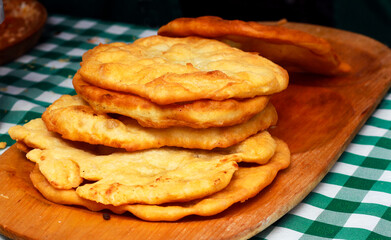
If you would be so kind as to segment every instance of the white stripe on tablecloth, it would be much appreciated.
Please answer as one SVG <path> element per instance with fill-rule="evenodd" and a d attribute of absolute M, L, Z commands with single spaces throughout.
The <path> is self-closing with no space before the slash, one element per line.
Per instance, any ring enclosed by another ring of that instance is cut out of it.
<path fill-rule="evenodd" d="M 364 125 L 362 129 L 359 131 L 358 135 L 368 136 L 381 137 L 385 135 L 387 133 L 388 129 L 385 129 L 368 125 Z"/>
<path fill-rule="evenodd" d="M 299 238 L 303 236 L 303 233 L 299 232 L 286 228 L 275 226 L 271 232 L 266 236 L 266 239 L 271 240 L 292 239 L 301 239 Z"/>
<path fill-rule="evenodd" d="M 368 156 L 371 151 L 373 150 L 374 146 L 372 145 L 365 145 L 361 144 L 351 143 L 346 149 L 345 151 L 351 153 L 362 156 Z"/>
<path fill-rule="evenodd" d="M 373 231 L 380 219 L 379 217 L 369 215 L 361 214 L 351 214 L 351 215 L 348 219 L 343 227 L 355 228 L 359 228 L 366 229 L 370 231 Z"/>
<path fill-rule="evenodd" d="M 291 213 L 289 214 L 294 214 L 294 215 L 303 217 L 304 218 L 312 220 L 316 220 L 320 214 L 325 210 L 305 203 L 301 203 L 289 212 Z"/>

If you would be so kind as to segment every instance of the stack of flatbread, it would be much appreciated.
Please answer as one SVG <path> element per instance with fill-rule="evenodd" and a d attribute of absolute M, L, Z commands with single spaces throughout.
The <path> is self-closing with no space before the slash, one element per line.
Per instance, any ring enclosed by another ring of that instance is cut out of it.
<path fill-rule="evenodd" d="M 18 148 L 26 152 L 26 157 L 37 165 L 31 175 L 32 183 L 48 200 L 61 204 L 83 206 L 94 211 L 108 209 L 116 213 L 130 212 L 139 218 L 151 221 L 174 221 L 189 215 L 210 216 L 221 212 L 237 202 L 242 202 L 256 195 L 276 177 L 278 171 L 288 167 L 290 160 L 290 151 L 285 143 L 269 134 L 268 129 L 277 123 L 277 111 L 269 101 L 271 95 L 285 89 L 288 84 L 288 74 L 283 68 L 256 54 L 243 51 L 216 40 L 197 37 L 178 38 L 159 36 L 152 36 L 136 40 L 132 44 L 120 43 L 102 44 L 86 52 L 83 56 L 81 67 L 74 77 L 73 83 L 77 96 L 64 95 L 47 108 L 41 118 L 30 121 L 23 126 L 12 127 L 9 131 L 10 136 L 17 141 Z"/>

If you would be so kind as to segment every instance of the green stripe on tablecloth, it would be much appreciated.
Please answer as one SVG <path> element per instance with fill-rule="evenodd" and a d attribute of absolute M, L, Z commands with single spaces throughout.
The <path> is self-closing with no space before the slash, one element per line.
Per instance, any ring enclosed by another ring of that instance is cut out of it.
<path fill-rule="evenodd" d="M 321 182 L 337 185 L 343 186 L 341 185 L 343 185 L 348 181 L 349 177 L 349 176 L 343 174 L 335 173 L 329 173 L 323 178 Z"/>
<path fill-rule="evenodd" d="M 386 99 L 385 99 L 379 104 L 378 108 L 383 109 L 391 109 L 391 99 Z M 391 98 L 391 96 L 389 92 L 388 96 L 390 96 L 390 98 Z"/>
<path fill-rule="evenodd" d="M 376 146 L 384 148 L 389 148 L 391 145 L 391 138 L 381 138 L 376 144 Z"/>
<path fill-rule="evenodd" d="M 280 227 L 286 228 L 299 232 L 303 233 L 306 232 L 309 227 L 312 223 L 313 221 L 302 217 L 290 214 L 288 214 L 279 220 L 274 224 L 272 225 L 277 225 Z M 261 233 L 260 236 L 265 235 L 263 234 L 269 232 L 266 230 L 266 231 Z"/>
<path fill-rule="evenodd" d="M 391 222 L 391 208 L 387 208 L 387 209 L 384 213 L 382 217 L 384 219 L 390 222 Z"/>
<path fill-rule="evenodd" d="M 372 190 L 377 191 L 388 193 L 390 194 L 390 200 L 391 198 L 391 182 L 377 181 L 379 182 L 376 182 L 372 188 Z M 388 171 L 391 171 L 391 167 L 390 170 Z"/>
<path fill-rule="evenodd" d="M 40 118 L 42 114 L 42 112 L 34 111 L 24 112 L 26 111 L 15 111 L 10 114 L 6 113 L 5 117 L 3 122 L 8 123 L 22 124 L 22 125 L 33 119 Z M 39 108 L 35 109 L 38 110 L 38 109 Z"/>
<path fill-rule="evenodd" d="M 390 163 L 389 160 L 375 158 L 371 157 L 367 157 L 362 163 L 361 166 L 364 167 L 370 168 L 383 169 L 383 170 L 388 168 L 386 167 L 389 166 Z"/>
<path fill-rule="evenodd" d="M 324 209 L 329 205 L 332 200 L 332 198 L 326 196 L 315 192 L 312 192 L 301 202 L 305 203 L 313 205 L 312 206 Z"/>
<path fill-rule="evenodd" d="M 347 213 L 353 213 L 359 206 L 360 204 L 361 203 L 352 201 L 340 199 L 334 199 L 326 206 L 325 210 L 335 211 Z"/>
<path fill-rule="evenodd" d="M 344 185 L 346 187 L 354 188 L 355 189 L 370 190 L 375 183 L 377 181 L 373 180 L 365 179 L 353 176 L 349 178 Z"/>
<path fill-rule="evenodd" d="M 368 126 L 369 125 L 374 126 L 386 129 L 391 129 L 391 121 L 388 121 L 386 120 L 373 117 L 371 118 L 367 121 Z"/>
<path fill-rule="evenodd" d="M 344 152 L 337 161 L 342 162 L 350 164 L 359 166 L 364 162 L 366 158 L 365 156 L 361 156 L 353 154 L 348 152 Z"/>
<path fill-rule="evenodd" d="M 305 233 L 313 236 L 316 236 L 328 238 L 334 238 L 336 235 L 342 228 L 341 226 L 315 221 L 314 221 Z"/>
<path fill-rule="evenodd" d="M 380 204 L 368 203 L 361 203 L 357 208 L 355 212 L 355 213 L 369 215 L 373 215 L 373 214 L 378 217 L 383 218 L 387 220 L 386 216 L 385 215 L 389 208 L 386 206 Z"/>
<path fill-rule="evenodd" d="M 351 141 L 354 143 L 361 144 L 365 144 L 376 145 L 379 140 L 379 137 L 377 136 L 370 136 L 358 135 L 354 138 L 355 139 Z"/>
<path fill-rule="evenodd" d="M 368 239 L 371 233 L 370 231 L 365 229 L 351 228 L 341 228 L 339 233 L 335 235 L 334 238 L 339 239 L 347 239 L 366 240 Z M 380 236 L 383 237 L 384 239 L 384 236 Z"/>

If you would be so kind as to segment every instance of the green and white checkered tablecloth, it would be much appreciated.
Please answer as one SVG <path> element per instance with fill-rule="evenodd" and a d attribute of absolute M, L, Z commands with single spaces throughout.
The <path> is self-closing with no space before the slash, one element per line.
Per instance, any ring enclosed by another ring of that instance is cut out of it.
<path fill-rule="evenodd" d="M 370 118 L 330 171 L 317 187 L 296 207 L 273 225 L 254 237 L 254 239 L 391 239 L 391 94 L 390 90 Z M 40 117 L 46 107 L 63 94 L 75 94 L 72 84 L 72 78 L 79 66 L 82 54 L 99 43 L 119 41 L 131 42 L 138 38 L 156 34 L 156 29 L 148 29 L 134 25 L 100 21 L 92 19 L 81 19 L 58 15 L 50 15 L 44 34 L 40 42 L 35 48 L 16 60 L 0 67 L 0 142 L 7 142 L 8 149 L 14 142 L 7 133 L 8 129 L 14 125 L 26 123 L 31 119 Z M 0 154 L 6 150 L 2 149 Z"/>

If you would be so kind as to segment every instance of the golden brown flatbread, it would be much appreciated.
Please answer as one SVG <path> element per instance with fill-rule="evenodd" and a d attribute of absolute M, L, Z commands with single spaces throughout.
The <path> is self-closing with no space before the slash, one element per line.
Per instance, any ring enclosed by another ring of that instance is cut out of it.
<path fill-rule="evenodd" d="M 101 88 L 134 94 L 161 105 L 173 103 L 204 99 L 221 100 L 232 98 L 250 98 L 261 95 L 269 95 L 284 90 L 288 84 L 288 74 L 284 69 L 270 61 L 258 55 L 245 52 L 215 40 L 196 37 L 180 38 L 174 38 L 159 36 L 153 36 L 139 39 L 130 44 L 120 43 L 102 44 L 84 53 L 79 72 L 82 76 L 83 80 Z"/>
<path fill-rule="evenodd" d="M 154 149 L 136 152 L 117 152 L 107 155 L 97 155 L 77 149 L 56 148 L 47 150 L 34 149 L 26 155 L 28 159 L 38 163 L 40 170 L 54 187 L 61 189 L 69 189 L 76 188 L 77 194 L 83 198 L 106 204 L 118 205 L 135 203 L 158 204 L 169 202 L 182 202 L 200 198 L 219 191 L 227 186 L 231 179 L 233 173 L 237 170 L 236 155 L 217 155 L 213 153 L 200 155 L 196 152 L 187 151 L 182 149 Z M 84 179 L 91 183 L 81 184 Z"/>
<path fill-rule="evenodd" d="M 126 203 L 150 203 L 154 204 L 174 201 L 185 201 L 209 195 L 224 188 L 229 182 L 233 174 L 237 169 L 238 154 L 229 154 L 225 155 L 207 151 L 202 152 L 198 151 L 185 150 L 177 148 L 167 149 L 155 149 L 130 153 L 122 151 L 115 151 L 109 154 L 97 154 L 80 147 L 76 147 L 63 140 L 58 136 L 51 135 L 41 120 L 37 119 L 10 131 L 13 137 L 19 134 L 27 133 L 23 139 L 17 140 L 38 147 L 28 152 L 26 156 L 29 160 L 36 162 L 40 170 L 53 187 L 60 189 L 70 189 L 77 188 L 79 195 L 105 204 L 120 205 Z M 90 180 L 88 184 L 80 185 L 84 180 Z M 56 143 L 48 146 L 45 142 L 52 142 Z"/>
<path fill-rule="evenodd" d="M 112 148 L 101 145 L 93 145 L 81 142 L 77 142 L 71 141 L 61 138 L 59 134 L 49 131 L 41 118 L 30 120 L 25 126 L 17 125 L 9 129 L 9 134 L 11 138 L 17 141 L 16 144 L 18 149 L 26 153 L 34 149 L 70 148 L 81 149 L 84 151 L 100 155 L 108 155 L 112 153 L 124 151 L 123 149 Z M 251 163 L 264 164 L 275 154 L 276 144 L 273 138 L 268 131 L 264 130 L 252 136 L 237 144 L 227 148 L 217 148 L 213 150 L 213 153 L 223 155 L 234 155 L 237 157 L 236 161 L 241 161 Z M 210 152 L 207 150 L 194 150 L 201 154 Z"/>
<path fill-rule="evenodd" d="M 204 197 L 219 191 L 227 186 L 231 179 L 232 175 L 237 169 L 237 162 L 248 161 L 266 164 L 274 154 L 277 147 L 274 139 L 266 132 L 260 133 L 228 149 L 220 149 L 212 151 L 198 150 L 190 150 L 179 148 L 168 148 L 152 149 L 134 152 L 128 152 L 115 150 L 111 153 L 99 154 L 89 148 L 64 140 L 57 134 L 50 133 L 41 119 L 35 119 L 22 126 L 17 126 L 10 129 L 10 136 L 28 147 L 35 146 L 33 150 L 29 151 L 25 156 L 31 161 L 37 163 L 40 171 L 52 186 L 58 189 L 76 189 L 77 194 L 83 198 L 105 204 L 118 205 L 135 203 L 158 204 L 169 202 L 182 202 Z M 90 182 L 83 184 L 86 179 Z"/>
<path fill-rule="evenodd" d="M 269 100 L 269 96 L 259 96 L 247 99 L 229 99 L 220 101 L 208 100 L 199 100 L 191 102 L 180 103 L 176 103 L 165 105 L 158 105 L 148 100 L 133 94 L 118 92 L 97 87 L 86 82 L 82 79 L 80 74 L 77 73 L 73 79 L 73 84 L 77 94 L 83 98 L 96 112 L 109 113 L 114 113 L 130 117 L 137 120 L 142 127 L 163 128 L 177 126 L 181 126 L 195 128 L 202 128 L 231 126 L 245 122 L 265 108 Z"/>
<path fill-rule="evenodd" d="M 290 153 L 286 144 L 280 140 L 276 139 L 277 145 L 276 152 L 270 161 L 264 165 L 241 166 L 234 174 L 232 179 L 228 186 L 222 190 L 205 198 L 183 203 L 176 203 L 161 205 L 128 204 L 119 206 L 105 205 L 84 199 L 77 195 L 75 190 L 71 189 L 67 190 L 59 190 L 50 185 L 36 166 L 35 170 L 29 175 L 34 185 L 43 195 L 46 199 L 59 204 L 74 205 L 83 206 L 93 211 L 108 209 L 118 214 L 123 213 L 127 211 L 142 219 L 150 221 L 175 221 L 189 215 L 211 216 L 219 213 L 236 203 L 243 202 L 252 197 L 256 196 L 259 192 L 273 181 L 279 170 L 287 168 L 290 163 Z"/>
<path fill-rule="evenodd" d="M 285 68 L 289 71 L 319 73 L 317 74 L 333 75 L 344 74 L 349 72 L 351 68 L 348 64 L 340 60 L 327 40 L 302 31 L 287 28 L 283 25 L 267 25 L 251 21 L 247 22 L 239 20 L 226 20 L 219 17 L 211 16 L 204 16 L 195 18 L 179 18 L 174 20 L 163 26 L 158 30 L 158 34 L 163 36 L 180 37 L 197 36 L 216 39 L 248 52 L 257 52 L 262 56 L 269 59 Z"/>
<path fill-rule="evenodd" d="M 129 151 L 133 151 L 152 148 L 158 148 L 164 146 L 173 146 L 177 147 L 205 149 L 224 148 L 231 146 L 244 140 L 260 131 L 267 129 L 276 123 L 278 118 L 276 110 L 270 102 L 265 109 L 246 122 L 237 125 L 226 127 L 220 127 L 201 129 L 196 129 L 185 127 L 174 127 L 161 129 L 147 128 L 142 127 L 134 120 L 120 115 L 115 118 L 105 114 L 97 113 L 83 100 L 78 95 L 74 96 L 64 95 L 56 101 L 43 113 L 42 118 L 50 131 L 56 132 L 61 134 L 63 138 L 74 141 L 79 141 L 94 144 L 98 144 L 118 148 L 123 148 Z"/>

